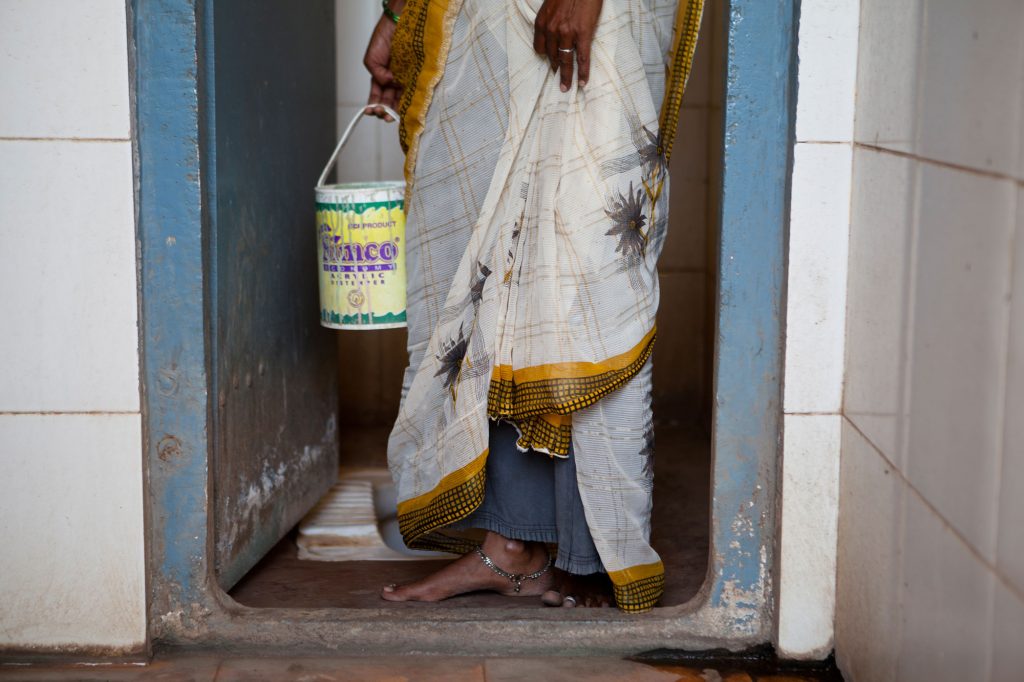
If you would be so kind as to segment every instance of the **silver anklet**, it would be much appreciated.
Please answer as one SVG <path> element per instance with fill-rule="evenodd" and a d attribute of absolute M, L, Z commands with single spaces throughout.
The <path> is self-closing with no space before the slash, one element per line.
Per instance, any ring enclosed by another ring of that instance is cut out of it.
<path fill-rule="evenodd" d="M 489 556 L 484 553 L 481 546 L 477 546 L 476 551 L 483 563 L 494 572 L 512 582 L 514 586 L 514 592 L 519 593 L 523 580 L 536 580 L 548 571 L 552 565 L 553 561 L 549 553 L 546 565 L 541 569 L 531 574 L 515 574 L 504 570 L 496 565 Z"/>

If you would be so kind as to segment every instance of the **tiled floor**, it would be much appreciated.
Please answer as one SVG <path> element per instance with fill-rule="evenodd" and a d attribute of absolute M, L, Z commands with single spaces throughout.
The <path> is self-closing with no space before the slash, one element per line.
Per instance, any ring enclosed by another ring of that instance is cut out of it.
<path fill-rule="evenodd" d="M 656 424 L 656 436 L 658 452 L 654 500 L 653 543 L 666 564 L 666 590 L 661 606 L 683 604 L 698 591 L 705 577 L 708 549 L 709 471 L 710 455 L 708 439 L 690 428 L 672 424 Z M 381 584 L 409 582 L 438 569 L 439 561 L 397 561 L 324 562 L 299 560 L 293 537 L 288 536 L 231 591 L 231 596 L 244 605 L 256 607 L 276 607 L 419 608 L 423 604 L 383 602 L 378 595 Z M 440 603 L 441 607 L 521 608 L 533 604 L 542 609 L 539 600 L 511 599 L 494 594 L 477 593 L 458 597 Z M 377 451 L 370 432 L 359 440 L 364 451 Z"/>
<path fill-rule="evenodd" d="M 580 680 L 595 682 L 833 682 L 842 680 L 835 671 L 763 672 L 763 667 L 749 673 L 738 665 L 715 664 L 679 666 L 651 665 L 614 658 L 454 658 L 432 657 L 356 658 L 246 658 L 186 657 L 158 658 L 146 665 L 119 664 L 82 666 L 70 665 L 22 666 L 0 664 L 0 679 L 28 682 L 97 681 L 123 682 L 127 681 L 264 682 L 400 682 L 566 682 Z"/>

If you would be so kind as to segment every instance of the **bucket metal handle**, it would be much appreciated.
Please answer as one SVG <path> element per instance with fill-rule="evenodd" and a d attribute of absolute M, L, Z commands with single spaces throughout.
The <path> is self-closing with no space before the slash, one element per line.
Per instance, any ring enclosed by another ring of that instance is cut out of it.
<path fill-rule="evenodd" d="M 355 126 L 364 115 L 367 115 L 367 109 L 374 107 L 382 108 L 385 112 L 397 121 L 399 118 L 398 114 L 388 106 L 381 104 L 367 104 L 365 107 L 361 108 L 354 118 L 350 121 L 332 154 L 317 181 L 317 187 L 322 187 L 328 174 L 334 165 L 341 151 L 347 142 L 351 133 Z"/>

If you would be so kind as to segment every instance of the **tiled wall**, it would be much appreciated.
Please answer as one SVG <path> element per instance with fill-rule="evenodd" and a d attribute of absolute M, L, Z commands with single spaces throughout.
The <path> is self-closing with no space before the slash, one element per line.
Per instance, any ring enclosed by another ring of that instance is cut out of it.
<path fill-rule="evenodd" d="M 723 88 L 723 3 L 716 0 L 708 3 L 693 72 L 681 112 L 679 133 L 672 161 L 671 211 L 673 220 L 660 264 L 662 295 L 658 348 L 654 355 L 656 401 L 663 417 L 704 424 L 710 415 L 710 393 L 717 210 Z M 397 412 L 402 375 L 405 364 L 405 335 L 403 329 L 377 332 L 338 332 L 338 343 L 341 372 L 341 422 L 350 425 L 389 425 Z M 365 102 L 369 91 L 369 78 L 361 62 L 366 42 L 380 13 L 378 4 L 337 0 L 338 124 L 340 132 Z M 394 126 L 365 119 L 340 158 L 338 180 L 344 182 L 378 178 L 401 179 L 403 160 Z"/>
<path fill-rule="evenodd" d="M 55 0 L 0 0 L 0 160 L 0 436 L 0 648 L 63 647 L 137 651 L 145 641 L 144 549 L 134 210 L 125 3 L 121 0 L 78 3 Z"/>
<path fill-rule="evenodd" d="M 835 594 L 836 537 L 847 258 L 859 0 L 822 0 L 802 3 L 798 39 L 798 94 L 790 214 L 784 391 L 784 430 L 781 499 L 777 646 L 782 653 L 793 658 L 824 658 L 832 647 Z"/>
<path fill-rule="evenodd" d="M 703 425 L 710 423 L 718 242 L 718 224 L 723 136 L 722 122 L 725 81 L 725 27 L 727 13 L 722 0 L 706 1 L 696 56 L 681 108 L 677 137 L 671 161 L 670 228 L 659 264 L 661 302 L 658 318 L 659 336 L 653 358 L 655 402 L 658 417 Z"/>
<path fill-rule="evenodd" d="M 839 663 L 853 682 L 973 680 L 1016 681 L 1024 672 L 1024 296 L 1024 3 L 1009 0 L 975 3 L 948 0 L 862 1 L 853 181 L 840 508 L 836 635 Z"/>

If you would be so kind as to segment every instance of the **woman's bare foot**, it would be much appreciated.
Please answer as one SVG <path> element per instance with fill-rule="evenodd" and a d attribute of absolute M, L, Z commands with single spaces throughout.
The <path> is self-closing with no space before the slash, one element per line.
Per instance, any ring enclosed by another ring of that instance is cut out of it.
<path fill-rule="evenodd" d="M 553 587 L 542 594 L 541 599 L 544 604 L 549 606 L 574 607 L 607 607 L 613 605 L 612 586 L 606 573 L 598 573 L 587 575 L 575 575 L 559 570 L 555 578 Z"/>
<path fill-rule="evenodd" d="M 550 589 L 553 583 L 553 575 L 551 569 L 536 579 L 523 579 L 519 593 L 515 592 L 515 583 L 491 570 L 476 552 L 470 552 L 420 581 L 401 586 L 389 585 L 382 588 L 381 597 L 389 601 L 410 601 L 435 602 L 464 593 L 481 590 L 491 590 L 510 596 L 537 596 Z M 488 532 L 481 548 L 496 566 L 510 573 L 528 575 L 537 572 L 546 566 L 550 557 L 544 544 L 508 539 L 496 533 Z"/>

